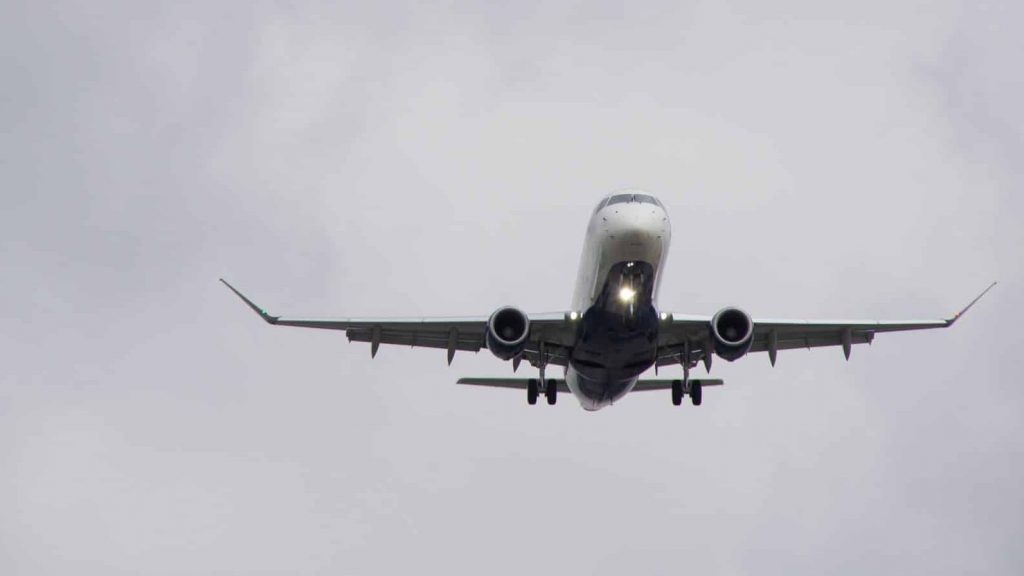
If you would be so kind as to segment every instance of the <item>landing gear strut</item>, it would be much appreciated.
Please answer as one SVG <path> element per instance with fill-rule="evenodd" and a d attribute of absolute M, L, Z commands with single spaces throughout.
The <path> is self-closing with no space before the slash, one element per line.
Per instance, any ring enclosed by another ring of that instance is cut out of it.
<path fill-rule="evenodd" d="M 547 357 L 544 343 L 542 341 L 540 347 L 538 364 L 540 376 L 539 380 L 531 378 L 528 382 L 528 403 L 532 405 L 536 404 L 539 394 L 541 385 L 543 385 L 543 391 L 548 405 L 554 405 L 557 401 L 557 384 L 555 379 L 545 379 L 545 370 L 547 362 Z"/>
<path fill-rule="evenodd" d="M 683 397 L 688 393 L 694 406 L 701 405 L 702 396 L 701 381 L 694 382 L 690 380 L 690 343 L 686 340 L 680 357 L 680 362 L 682 366 L 684 375 L 682 380 L 673 380 L 671 389 L 672 391 L 672 402 L 674 406 L 678 406 L 682 404 Z"/>

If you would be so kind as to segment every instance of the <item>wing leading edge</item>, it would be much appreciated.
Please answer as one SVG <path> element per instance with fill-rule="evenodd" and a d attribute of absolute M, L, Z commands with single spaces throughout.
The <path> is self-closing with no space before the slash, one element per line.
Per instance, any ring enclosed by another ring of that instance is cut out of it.
<path fill-rule="evenodd" d="M 753 341 L 749 352 L 767 352 L 774 366 L 778 350 L 839 346 L 843 348 L 845 356 L 849 358 L 852 345 L 872 342 L 876 334 L 881 333 L 947 328 L 953 325 L 998 283 L 993 282 L 966 306 L 951 317 L 931 320 L 894 320 L 890 321 L 754 319 Z M 657 362 L 659 366 L 680 363 L 688 350 L 691 362 L 705 357 L 704 350 L 709 347 L 708 327 L 711 321 L 711 316 L 673 316 L 670 325 L 664 328 Z"/>
<path fill-rule="evenodd" d="M 447 350 L 449 365 L 456 351 L 476 352 L 485 347 L 485 334 L 488 317 L 384 318 L 297 318 L 272 315 L 252 301 L 226 281 L 219 280 L 266 322 L 273 325 L 344 331 L 349 341 L 366 342 L 371 343 L 371 357 L 375 356 L 380 344 L 388 344 L 441 349 Z M 573 335 L 563 314 L 539 314 L 529 316 L 531 325 L 530 339 L 522 356 L 532 363 L 539 361 L 542 346 L 548 364 L 564 365 L 568 356 L 566 349 Z"/>
<path fill-rule="evenodd" d="M 447 350 L 449 365 L 456 351 L 476 352 L 485 347 L 485 334 L 488 317 L 410 318 L 296 318 L 273 315 L 257 305 L 226 281 L 219 280 L 267 323 L 275 325 L 345 331 L 349 341 L 371 343 L 371 356 L 375 356 L 381 343 Z M 944 328 L 952 326 L 998 283 L 994 282 L 955 315 L 944 319 L 879 321 L 754 319 L 754 332 L 750 352 L 767 352 L 773 366 L 779 350 L 841 346 L 847 359 L 854 344 L 871 343 L 878 333 Z M 660 366 L 683 363 L 688 353 L 687 363 L 694 366 L 697 360 L 711 358 L 705 352 L 710 346 L 708 327 L 712 316 L 672 315 L 661 331 L 656 364 Z M 530 315 L 531 329 L 528 344 L 521 357 L 535 366 L 542 364 L 566 366 L 574 335 L 573 326 L 561 313 Z"/>

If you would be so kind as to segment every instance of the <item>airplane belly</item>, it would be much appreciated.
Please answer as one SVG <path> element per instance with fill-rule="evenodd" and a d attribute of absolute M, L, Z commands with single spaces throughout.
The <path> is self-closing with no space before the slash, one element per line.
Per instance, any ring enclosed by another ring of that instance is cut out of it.
<path fill-rule="evenodd" d="M 565 378 L 567 386 L 585 410 L 594 411 L 611 405 L 627 394 L 635 385 L 637 381 L 636 377 L 624 379 L 597 379 L 584 376 L 571 367 L 567 370 Z"/>
<path fill-rule="evenodd" d="M 628 261 L 612 266 L 593 305 L 585 311 L 577 323 L 575 345 L 570 353 L 569 363 L 573 376 L 567 375 L 567 384 L 586 409 L 596 409 L 612 403 L 628 393 L 640 375 L 654 364 L 657 350 L 659 319 L 653 304 L 654 268 L 646 262 Z"/>

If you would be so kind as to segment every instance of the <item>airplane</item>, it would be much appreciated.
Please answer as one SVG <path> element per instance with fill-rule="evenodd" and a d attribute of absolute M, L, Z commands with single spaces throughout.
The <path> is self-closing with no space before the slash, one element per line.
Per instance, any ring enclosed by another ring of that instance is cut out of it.
<path fill-rule="evenodd" d="M 703 387 L 723 385 L 721 379 L 691 378 L 689 372 L 702 362 L 709 375 L 714 356 L 732 362 L 752 353 L 766 352 L 773 367 L 781 350 L 838 346 L 849 361 L 852 345 L 871 343 L 875 334 L 950 327 L 996 285 L 995 281 L 953 317 L 931 320 L 859 321 L 755 319 L 738 307 L 727 307 L 710 316 L 671 313 L 658 308 L 657 297 L 671 238 L 670 220 L 662 203 L 651 193 L 630 189 L 612 193 L 601 200 L 590 215 L 571 306 L 566 312 L 531 315 L 513 306 L 501 306 L 488 317 L 303 319 L 271 315 L 224 280 L 220 280 L 268 324 L 345 331 L 349 341 L 369 342 L 372 359 L 382 344 L 445 349 L 449 366 L 458 350 L 477 352 L 485 347 L 500 360 L 511 361 L 514 373 L 524 359 L 539 371 L 538 378 L 460 378 L 459 384 L 526 390 L 528 404 L 534 405 L 542 393 L 550 406 L 556 403 L 559 393 L 572 393 L 584 410 L 595 411 L 613 404 L 632 391 L 670 390 L 673 405 L 679 406 L 688 395 L 693 405 L 701 405 Z M 683 377 L 670 379 L 641 379 L 646 370 L 679 364 Z M 547 378 L 547 366 L 561 367 L 563 378 Z"/>

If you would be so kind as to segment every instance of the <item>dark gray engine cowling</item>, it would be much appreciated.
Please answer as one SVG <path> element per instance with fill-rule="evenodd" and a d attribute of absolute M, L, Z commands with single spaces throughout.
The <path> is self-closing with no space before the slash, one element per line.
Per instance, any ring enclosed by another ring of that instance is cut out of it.
<path fill-rule="evenodd" d="M 745 355 L 750 349 L 753 341 L 754 325 L 750 315 L 737 308 L 729 307 L 721 310 L 713 316 L 710 328 L 716 354 L 729 361 L 733 361 Z"/>
<path fill-rule="evenodd" d="M 526 346 L 530 325 L 527 315 L 519 309 L 510 306 L 500 308 L 492 314 L 488 321 L 485 339 L 487 347 L 495 356 L 503 360 L 509 360 L 523 352 Z"/>

